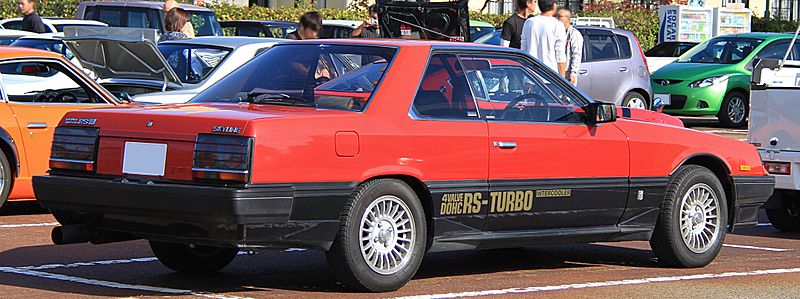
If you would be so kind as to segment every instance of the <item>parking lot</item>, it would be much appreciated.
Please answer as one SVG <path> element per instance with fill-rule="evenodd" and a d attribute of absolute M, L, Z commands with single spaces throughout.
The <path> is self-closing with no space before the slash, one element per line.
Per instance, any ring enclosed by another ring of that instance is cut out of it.
<path fill-rule="evenodd" d="M 50 241 L 50 231 L 58 223 L 33 202 L 13 202 L 4 206 L 0 214 L 0 295 L 5 298 L 124 297 L 247 298 L 286 297 L 376 297 L 447 298 L 482 296 L 548 297 L 566 298 L 591 297 L 639 298 L 645 297 L 788 297 L 800 291 L 796 282 L 800 277 L 800 235 L 777 232 L 761 214 L 758 226 L 735 231 L 727 236 L 719 256 L 710 266 L 696 269 L 665 268 L 656 262 L 647 242 L 600 243 L 581 245 L 546 245 L 526 248 L 439 253 L 428 254 L 415 278 L 399 291 L 381 294 L 353 294 L 337 284 L 322 252 L 298 249 L 271 252 L 241 253 L 233 263 L 218 273 L 199 276 L 177 274 L 162 266 L 154 257 L 145 241 L 134 241 L 104 245 L 81 244 L 56 246 Z M 717 128 L 713 120 L 689 118 L 683 119 L 687 126 L 741 140 L 746 140 L 746 131 Z"/>

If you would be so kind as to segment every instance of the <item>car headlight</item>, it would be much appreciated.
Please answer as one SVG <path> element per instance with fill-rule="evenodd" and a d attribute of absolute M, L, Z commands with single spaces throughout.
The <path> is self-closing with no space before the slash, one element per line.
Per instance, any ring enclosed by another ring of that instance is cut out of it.
<path fill-rule="evenodd" d="M 700 88 L 712 86 L 727 81 L 729 77 L 729 75 L 720 75 L 722 76 L 717 76 L 709 77 L 691 82 L 688 86 L 691 88 Z"/>

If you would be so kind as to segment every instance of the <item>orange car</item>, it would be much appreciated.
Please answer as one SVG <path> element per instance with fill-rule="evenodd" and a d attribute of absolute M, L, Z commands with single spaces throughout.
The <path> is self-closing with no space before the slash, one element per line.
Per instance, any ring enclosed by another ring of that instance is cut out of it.
<path fill-rule="evenodd" d="M 123 105 L 120 101 L 60 55 L 42 50 L 12 47 L 0 47 L 0 95 L 3 99 L 0 108 L 0 207 L 8 200 L 23 199 L 33 199 L 34 195 L 31 184 L 31 176 L 44 174 L 49 168 L 48 163 L 54 129 L 66 112 L 92 107 L 105 107 Z"/>

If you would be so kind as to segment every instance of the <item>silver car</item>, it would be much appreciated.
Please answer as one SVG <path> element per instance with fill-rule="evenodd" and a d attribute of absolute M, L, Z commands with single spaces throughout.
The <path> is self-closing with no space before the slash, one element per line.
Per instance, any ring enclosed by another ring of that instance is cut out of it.
<path fill-rule="evenodd" d="M 638 41 L 632 32 L 626 30 L 595 27 L 576 26 L 583 36 L 584 40 L 583 62 L 579 71 L 578 88 L 589 95 L 593 99 L 612 103 L 633 108 L 649 109 L 652 105 L 652 92 L 649 73 L 644 55 Z"/>

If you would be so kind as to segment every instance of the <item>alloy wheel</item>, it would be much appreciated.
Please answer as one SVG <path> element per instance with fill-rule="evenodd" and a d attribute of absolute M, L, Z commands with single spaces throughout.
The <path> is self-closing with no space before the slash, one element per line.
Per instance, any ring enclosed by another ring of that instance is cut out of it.
<path fill-rule="evenodd" d="M 393 274 L 401 270 L 409 261 L 414 248 L 414 243 L 416 230 L 413 217 L 408 206 L 398 197 L 390 195 L 383 195 L 370 204 L 361 220 L 360 226 L 361 230 L 359 243 L 362 256 L 369 267 L 377 273 L 385 275 Z"/>
<path fill-rule="evenodd" d="M 721 227 L 719 221 L 719 201 L 717 196 L 713 189 L 708 185 L 703 183 L 699 183 L 694 185 L 686 192 L 681 201 L 680 208 L 680 231 L 684 243 L 693 253 L 703 253 L 713 247 L 719 236 Z"/>

